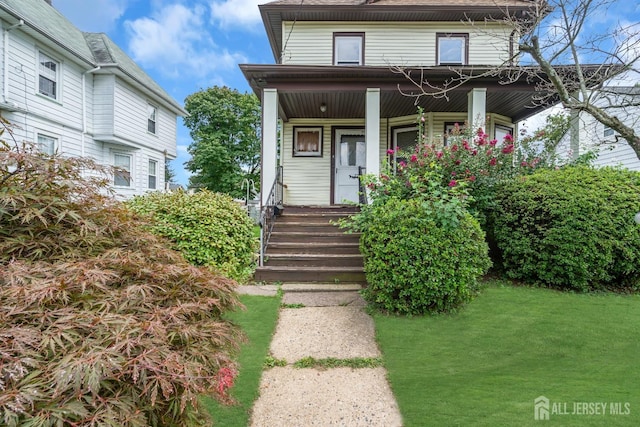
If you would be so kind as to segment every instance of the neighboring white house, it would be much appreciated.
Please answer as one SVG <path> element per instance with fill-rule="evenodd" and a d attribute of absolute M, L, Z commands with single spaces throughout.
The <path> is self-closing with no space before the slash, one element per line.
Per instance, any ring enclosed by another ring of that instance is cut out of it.
<path fill-rule="evenodd" d="M 128 172 L 116 174 L 112 179 L 113 188 L 119 197 L 125 198 L 151 191 L 165 189 L 164 171 L 166 162 L 176 157 L 176 139 L 177 117 L 186 115 L 185 110 L 155 82 L 104 33 L 83 33 L 57 11 L 48 0 L 0 0 L 0 30 L 2 94 L 0 101 L 0 114 L 14 125 L 16 138 L 36 142 L 45 152 L 57 151 L 65 155 L 90 157 L 101 164 L 117 166 Z"/>
<path fill-rule="evenodd" d="M 591 151 L 597 155 L 593 165 L 600 166 L 620 166 L 632 170 L 640 171 L 640 161 L 637 155 L 625 140 L 620 137 L 614 130 L 605 126 L 586 113 L 572 115 L 572 125 L 571 130 L 558 147 L 558 153 L 561 157 L 574 158 Z M 631 87 L 606 87 L 603 93 L 593 103 L 606 109 L 607 113 L 615 116 L 628 126 L 635 130 L 636 134 L 640 134 L 640 85 Z"/>

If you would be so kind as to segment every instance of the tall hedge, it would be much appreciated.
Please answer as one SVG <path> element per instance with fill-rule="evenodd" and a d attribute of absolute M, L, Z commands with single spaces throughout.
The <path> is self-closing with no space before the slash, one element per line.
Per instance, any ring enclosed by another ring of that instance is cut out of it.
<path fill-rule="evenodd" d="M 640 173 L 612 168 L 593 169 L 583 165 L 555 170 L 541 170 L 532 175 L 503 183 L 496 192 L 497 205 L 494 217 L 494 233 L 498 247 L 502 252 L 504 267 L 509 277 L 545 286 L 567 290 L 586 291 L 609 289 L 614 290 L 638 290 L 640 286 L 640 226 L 634 222 L 634 215 L 640 211 Z"/>
<path fill-rule="evenodd" d="M 383 203 L 376 203 L 367 210 L 360 246 L 363 257 L 368 286 L 362 292 L 364 298 L 370 303 L 385 311 L 402 314 L 419 314 L 449 312 L 470 301 L 477 289 L 477 278 L 486 272 L 490 265 L 483 233 L 476 219 L 459 204 L 457 199 L 431 201 L 427 200 L 390 198 Z"/>
<path fill-rule="evenodd" d="M 126 203 L 134 211 L 148 216 L 151 223 L 150 230 L 154 233 L 169 239 L 175 249 L 182 253 L 187 260 L 196 265 L 210 267 L 229 277 L 241 281 L 246 280 L 252 273 L 255 263 L 255 255 L 258 243 L 252 232 L 254 224 L 243 209 L 228 195 L 204 190 L 192 194 L 182 191 L 167 193 L 156 192 L 136 197 Z"/>

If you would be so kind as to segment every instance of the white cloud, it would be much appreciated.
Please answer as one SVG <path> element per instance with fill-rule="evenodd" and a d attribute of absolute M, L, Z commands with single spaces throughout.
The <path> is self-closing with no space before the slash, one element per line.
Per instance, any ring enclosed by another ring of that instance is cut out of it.
<path fill-rule="evenodd" d="M 261 18 L 258 5 L 263 4 L 268 2 L 268 0 L 215 0 L 210 2 L 211 12 L 211 20 L 219 23 L 222 28 L 226 28 L 234 26 L 241 27 L 246 30 L 258 31 L 262 29 L 261 23 Z"/>
<path fill-rule="evenodd" d="M 129 48 L 134 60 L 145 66 L 157 69 L 167 76 L 176 77 L 194 76 L 203 77 L 216 70 L 232 68 L 236 64 L 246 60 L 241 54 L 232 53 L 225 49 L 219 48 L 211 37 L 202 17 L 206 14 L 206 8 L 200 4 L 189 8 L 181 4 L 171 4 L 162 7 L 150 17 L 144 17 L 131 21 L 125 21 L 125 27 L 130 37 Z"/>
<path fill-rule="evenodd" d="M 107 32 L 113 28 L 117 20 L 123 15 L 129 4 L 130 0 L 94 0 L 90 1 L 84 0 L 53 0 L 53 6 L 75 25 L 75 26 L 84 31 L 93 32 Z"/>

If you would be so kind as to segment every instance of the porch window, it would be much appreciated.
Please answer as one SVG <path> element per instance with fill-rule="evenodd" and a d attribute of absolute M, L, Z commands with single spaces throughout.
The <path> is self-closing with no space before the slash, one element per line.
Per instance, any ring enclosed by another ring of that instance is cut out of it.
<path fill-rule="evenodd" d="M 459 122 L 445 122 L 444 126 L 443 143 L 444 146 L 448 146 L 450 141 L 450 137 L 453 136 L 458 135 L 464 132 L 465 128 L 464 124 L 460 124 Z"/>
<path fill-rule="evenodd" d="M 364 64 L 364 33 L 334 33 L 334 65 L 356 66 Z"/>
<path fill-rule="evenodd" d="M 322 127 L 294 127 L 293 156 L 322 157 Z"/>
<path fill-rule="evenodd" d="M 465 33 L 445 34 L 447 33 L 437 33 L 436 36 L 437 42 L 436 61 L 437 65 L 468 65 L 468 53 L 469 35 Z"/>
<path fill-rule="evenodd" d="M 509 126 L 496 124 L 494 130 L 494 137 L 497 141 L 498 145 L 502 144 L 504 139 L 507 135 L 513 135 L 513 128 Z"/>
<path fill-rule="evenodd" d="M 418 142 L 418 127 L 416 126 L 396 128 L 392 129 L 393 141 L 393 148 L 394 152 L 392 161 L 393 163 L 394 172 L 396 172 L 397 164 L 401 161 L 407 162 L 409 160 L 402 155 L 413 151 Z M 401 151 L 401 156 L 398 156 L 398 151 Z"/>

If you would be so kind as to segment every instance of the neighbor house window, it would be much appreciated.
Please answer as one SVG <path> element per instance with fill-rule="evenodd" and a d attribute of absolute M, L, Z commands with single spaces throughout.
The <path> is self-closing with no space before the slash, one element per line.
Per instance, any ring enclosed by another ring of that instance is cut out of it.
<path fill-rule="evenodd" d="M 151 189 L 156 189 L 157 187 L 157 168 L 158 162 L 155 160 L 149 160 L 148 169 L 148 188 Z"/>
<path fill-rule="evenodd" d="M 607 126 L 605 126 L 603 136 L 605 137 L 609 137 L 614 135 L 614 130 L 611 128 Z"/>
<path fill-rule="evenodd" d="M 49 155 L 53 155 L 57 147 L 57 139 L 46 135 L 38 134 L 37 137 L 37 141 L 38 149 L 42 152 Z"/>
<path fill-rule="evenodd" d="M 410 157 L 415 148 L 418 143 L 418 127 L 416 126 L 393 128 L 392 132 L 393 138 L 393 156 L 392 160 L 395 173 L 397 164 L 402 161 L 406 162 L 410 161 Z M 399 151 L 401 155 L 397 155 Z"/>
<path fill-rule="evenodd" d="M 117 168 L 114 172 L 114 185 L 122 187 L 131 187 L 131 173 L 132 159 L 131 155 L 115 153 L 114 156 L 114 161 L 113 165 Z"/>
<path fill-rule="evenodd" d="M 334 33 L 334 65 L 364 65 L 364 33 Z"/>
<path fill-rule="evenodd" d="M 451 34 L 440 33 L 436 34 L 437 44 L 436 61 L 438 65 L 468 65 L 468 42 L 469 38 L 468 34 Z"/>
<path fill-rule="evenodd" d="M 148 106 L 148 132 L 154 134 L 156 133 L 156 123 L 157 111 L 157 107 L 154 106 L 150 104 Z"/>
<path fill-rule="evenodd" d="M 60 66 L 59 62 L 53 59 L 47 55 L 39 51 L 38 87 L 38 92 L 43 95 L 54 99 L 58 99 L 58 88 L 59 72 Z"/>

